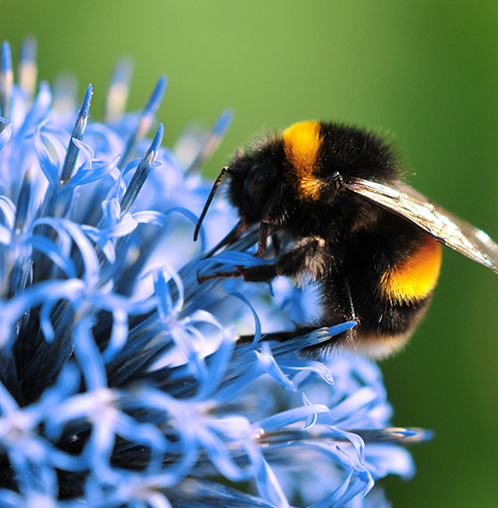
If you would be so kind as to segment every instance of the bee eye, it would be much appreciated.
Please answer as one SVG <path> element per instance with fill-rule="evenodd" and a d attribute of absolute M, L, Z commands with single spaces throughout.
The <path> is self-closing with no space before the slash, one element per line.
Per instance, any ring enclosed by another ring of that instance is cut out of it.
<path fill-rule="evenodd" d="M 253 202 L 261 201 L 263 194 L 266 194 L 265 190 L 267 189 L 268 185 L 275 177 L 275 171 L 264 165 L 259 164 L 252 167 L 247 176 L 244 185 L 243 193 L 246 202 Z"/>

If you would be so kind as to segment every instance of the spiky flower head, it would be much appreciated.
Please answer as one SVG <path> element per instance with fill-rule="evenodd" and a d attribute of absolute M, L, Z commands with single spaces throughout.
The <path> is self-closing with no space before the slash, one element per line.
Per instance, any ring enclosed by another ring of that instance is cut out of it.
<path fill-rule="evenodd" d="M 329 365 L 299 357 L 299 349 L 320 340 L 313 336 L 275 346 L 258 342 L 262 330 L 287 327 L 307 311 L 307 295 L 277 280 L 271 296 L 267 288 L 234 280 L 214 280 L 199 285 L 196 274 L 213 260 L 202 258 L 208 237 L 212 243 L 237 220 L 221 199 L 215 202 L 197 244 L 191 234 L 210 187 L 200 176 L 199 167 L 218 143 L 232 118 L 225 111 L 209 132 L 201 135 L 188 129 L 178 143 L 176 154 L 160 146 L 164 127 L 160 125 L 148 140 L 167 82 L 160 78 L 140 115 L 124 113 L 131 71 L 128 61 L 119 62 L 110 84 L 103 122 L 90 120 L 91 85 L 76 112 L 73 81 L 65 79 L 52 89 L 45 82 L 36 87 L 35 43 L 27 39 L 22 47 L 15 84 L 9 45 L 3 43 L 0 92 L 0 507 L 113 506 L 199 507 L 311 505 L 315 507 L 386 506 L 380 490 L 363 499 L 378 478 L 392 472 L 406 477 L 414 473 L 410 455 L 398 444 L 425 436 L 417 430 L 388 429 L 391 411 L 377 366 L 354 355 L 337 356 Z M 245 252 L 226 251 L 220 255 L 247 263 L 253 258 Z M 236 344 L 237 334 L 249 330 L 256 338 L 251 344 Z M 348 322 L 330 331 L 337 334 L 353 325 Z"/>

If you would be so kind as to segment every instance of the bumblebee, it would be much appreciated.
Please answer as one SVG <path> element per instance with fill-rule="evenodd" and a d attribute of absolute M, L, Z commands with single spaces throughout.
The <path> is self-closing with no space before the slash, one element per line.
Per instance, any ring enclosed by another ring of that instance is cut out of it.
<path fill-rule="evenodd" d="M 223 178 L 228 177 L 228 200 L 238 211 L 241 221 L 211 253 L 234 242 L 250 231 L 257 230 L 257 256 L 262 256 L 271 246 L 276 254 L 275 262 L 249 267 L 239 266 L 234 272 L 218 273 L 213 277 L 241 277 L 248 282 L 269 282 L 279 276 L 287 277 L 300 286 L 310 283 L 318 283 L 322 301 L 322 314 L 314 323 L 289 331 L 267 334 L 266 339 L 284 340 L 350 320 L 357 321 L 357 326 L 305 352 L 316 356 L 340 346 L 351 346 L 372 357 L 384 357 L 403 346 L 428 308 L 441 266 L 441 243 L 498 272 L 498 247 L 487 234 L 440 208 L 403 182 L 398 156 L 389 143 L 371 132 L 350 126 L 316 121 L 295 123 L 281 134 L 271 136 L 237 153 L 217 179 L 200 217 L 194 235 L 196 239 L 207 210 Z"/>

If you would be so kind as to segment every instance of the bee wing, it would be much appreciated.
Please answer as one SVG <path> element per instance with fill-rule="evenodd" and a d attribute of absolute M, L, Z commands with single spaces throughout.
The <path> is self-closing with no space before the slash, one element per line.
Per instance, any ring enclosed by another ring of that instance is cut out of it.
<path fill-rule="evenodd" d="M 486 233 L 434 204 L 417 191 L 402 182 L 398 182 L 389 186 L 367 180 L 357 178 L 343 184 L 345 188 L 366 198 L 384 208 L 393 212 L 410 221 L 431 235 L 438 241 L 465 256 L 498 272 L 498 246 Z"/>

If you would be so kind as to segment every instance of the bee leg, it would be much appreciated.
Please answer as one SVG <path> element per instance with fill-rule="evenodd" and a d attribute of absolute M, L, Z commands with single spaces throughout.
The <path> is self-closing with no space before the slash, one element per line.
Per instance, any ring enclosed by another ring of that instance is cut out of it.
<path fill-rule="evenodd" d="M 282 201 L 284 189 L 283 184 L 278 184 L 263 211 L 261 221 L 258 230 L 258 249 L 254 257 L 259 257 L 267 250 L 269 238 L 274 227 L 278 226 L 279 222 L 283 220 L 282 213 L 275 213 L 280 207 L 279 205 Z"/>
<path fill-rule="evenodd" d="M 242 265 L 236 266 L 236 270 L 228 272 L 215 272 L 214 274 L 205 276 L 198 275 L 197 279 L 199 283 L 218 278 L 242 277 L 245 282 L 270 282 L 278 276 L 287 276 L 293 279 L 303 278 L 308 273 L 315 281 L 322 277 L 325 271 L 325 262 L 327 255 L 325 251 L 326 243 L 324 239 L 317 236 L 304 238 L 298 241 L 294 247 L 280 254 L 274 263 L 246 267 Z"/>
<path fill-rule="evenodd" d="M 341 300 L 342 304 L 335 307 L 335 311 L 331 312 L 332 309 L 325 310 L 325 314 L 320 320 L 313 324 L 303 325 L 296 325 L 295 330 L 286 330 L 268 333 L 263 335 L 260 341 L 275 341 L 280 343 L 303 336 L 318 330 L 322 330 L 347 321 L 355 321 L 359 322 L 354 306 L 349 280 L 346 275 L 339 279 L 335 279 L 338 287 L 342 287 L 343 291 Z M 333 336 L 323 344 L 302 349 L 304 356 L 320 357 L 322 350 L 325 351 L 341 345 L 354 348 L 354 341 L 357 331 L 357 326 L 337 335 Z M 237 339 L 237 344 L 246 344 L 251 343 L 254 339 L 254 335 L 242 335 Z"/>
<path fill-rule="evenodd" d="M 209 280 L 220 278 L 231 278 L 242 277 L 244 281 L 251 282 L 269 282 L 277 277 L 276 267 L 276 263 L 271 264 L 247 267 L 241 266 L 236 266 L 236 271 L 226 272 L 217 272 L 211 275 L 204 276 L 198 275 L 197 279 L 200 284 Z"/>
<path fill-rule="evenodd" d="M 333 313 L 333 316 L 325 316 L 322 320 L 323 326 L 332 326 L 344 321 L 356 321 L 358 325 L 332 338 L 329 345 L 337 345 L 341 344 L 353 349 L 355 348 L 355 338 L 358 330 L 359 320 L 355 310 L 351 289 L 348 277 L 344 273 L 342 279 L 339 283 L 341 284 L 344 291 L 343 310 L 338 309 L 339 313 Z"/>
<path fill-rule="evenodd" d="M 261 257 L 267 249 L 271 226 L 269 222 L 261 221 L 258 231 L 258 249 L 254 256 L 257 257 Z"/>
<path fill-rule="evenodd" d="M 301 238 L 292 248 L 285 251 L 278 256 L 276 264 L 277 275 L 290 277 L 298 282 L 307 275 L 314 281 L 321 279 L 326 274 L 327 259 L 330 255 L 327 251 L 326 241 L 322 238 L 318 236 Z"/>
<path fill-rule="evenodd" d="M 357 321 L 357 319 L 350 287 L 349 280 L 346 275 L 345 277 L 344 275 L 343 285 L 346 295 L 347 302 L 349 307 L 349 312 L 350 314 L 349 319 L 353 321 Z"/>
<path fill-rule="evenodd" d="M 287 276 L 294 279 L 302 277 L 307 273 L 316 280 L 320 278 L 324 272 L 326 255 L 325 250 L 326 244 L 325 240 L 318 236 L 302 238 L 294 247 L 280 254 L 274 263 L 246 267 L 242 265 L 236 266 L 236 270 L 229 272 L 217 272 L 208 276 L 198 276 L 198 282 L 200 283 L 213 279 L 219 278 L 242 277 L 245 282 L 270 282 L 278 276 Z"/>

